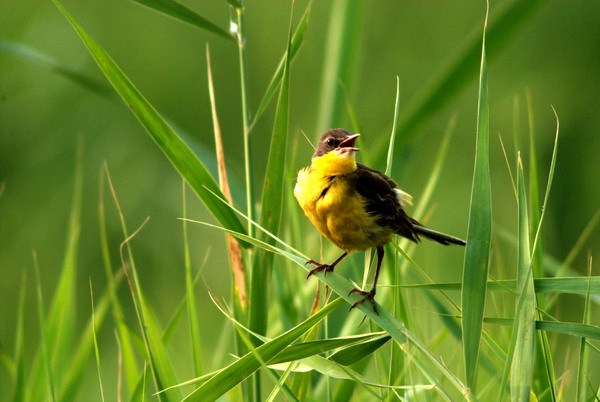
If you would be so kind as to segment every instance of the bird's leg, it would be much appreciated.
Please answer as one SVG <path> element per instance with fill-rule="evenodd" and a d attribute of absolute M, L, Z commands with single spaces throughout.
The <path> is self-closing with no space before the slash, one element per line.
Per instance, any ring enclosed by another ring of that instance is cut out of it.
<path fill-rule="evenodd" d="M 310 260 L 305 263 L 305 265 L 308 264 L 316 265 L 316 268 L 313 268 L 308 274 L 306 279 L 307 279 L 316 272 L 323 271 L 325 271 L 325 275 L 327 272 L 331 272 L 335 269 L 334 268 L 342 259 L 348 255 L 348 252 L 344 252 L 341 256 L 332 263 L 330 264 L 322 264 L 317 262 L 313 260 Z"/>
<path fill-rule="evenodd" d="M 371 302 L 374 312 L 378 314 L 374 298 L 376 293 L 376 288 L 379 275 L 380 269 L 384 254 L 384 247 L 379 245 L 376 249 L 378 258 L 374 280 L 373 286 L 369 292 L 367 292 L 357 288 L 353 288 L 349 293 L 349 295 L 355 293 L 361 294 L 364 297 L 350 306 L 350 311 L 357 306 L 362 304 L 367 300 Z"/>

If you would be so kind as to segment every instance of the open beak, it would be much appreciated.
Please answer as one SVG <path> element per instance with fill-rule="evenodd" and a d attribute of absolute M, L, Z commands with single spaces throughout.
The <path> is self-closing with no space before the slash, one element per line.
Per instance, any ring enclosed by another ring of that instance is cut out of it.
<path fill-rule="evenodd" d="M 358 150 L 360 149 L 355 147 L 355 143 L 356 139 L 361 135 L 359 134 L 354 134 L 349 136 L 339 144 L 338 148 L 346 152 L 353 151 L 360 151 Z"/>

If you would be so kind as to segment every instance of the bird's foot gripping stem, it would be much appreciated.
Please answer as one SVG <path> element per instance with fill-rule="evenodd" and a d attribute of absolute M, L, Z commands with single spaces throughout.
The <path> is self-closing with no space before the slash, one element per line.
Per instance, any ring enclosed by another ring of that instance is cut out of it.
<path fill-rule="evenodd" d="M 305 265 L 310 264 L 315 265 L 316 267 L 310 270 L 306 278 L 308 280 L 313 274 L 317 272 L 324 271 L 326 276 L 327 272 L 331 272 L 334 270 L 334 266 L 326 264 L 322 264 L 313 260 L 310 260 L 305 263 Z"/>
<path fill-rule="evenodd" d="M 374 287 L 368 292 L 367 292 L 357 288 L 353 288 L 349 293 L 348 295 L 350 295 L 354 293 L 357 293 L 363 296 L 363 298 L 356 302 L 351 305 L 350 309 L 351 310 L 360 305 L 368 301 L 370 302 L 375 313 L 378 314 L 374 298 L 376 293 L 376 288 Z"/>

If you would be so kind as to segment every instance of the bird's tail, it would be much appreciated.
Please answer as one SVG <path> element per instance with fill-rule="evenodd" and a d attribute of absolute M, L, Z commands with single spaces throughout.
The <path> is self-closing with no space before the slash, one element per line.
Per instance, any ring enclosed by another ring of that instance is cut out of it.
<path fill-rule="evenodd" d="M 437 242 L 444 245 L 448 245 L 452 244 L 464 246 L 466 245 L 466 241 L 456 237 L 439 232 L 419 224 L 415 224 L 414 227 L 417 233 L 429 239 Z"/>

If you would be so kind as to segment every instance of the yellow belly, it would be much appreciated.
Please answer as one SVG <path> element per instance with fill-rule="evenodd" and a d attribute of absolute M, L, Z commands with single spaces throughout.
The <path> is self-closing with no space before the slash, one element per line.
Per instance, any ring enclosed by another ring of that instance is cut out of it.
<path fill-rule="evenodd" d="M 390 228 L 382 227 L 377 224 L 376 218 L 366 212 L 362 196 L 349 186 L 341 175 L 331 180 L 327 178 L 318 176 L 314 170 L 306 169 L 300 172 L 294 192 L 299 204 L 313 224 L 324 236 L 338 247 L 348 252 L 355 251 L 363 251 L 373 247 L 389 243 L 394 232 Z"/>

